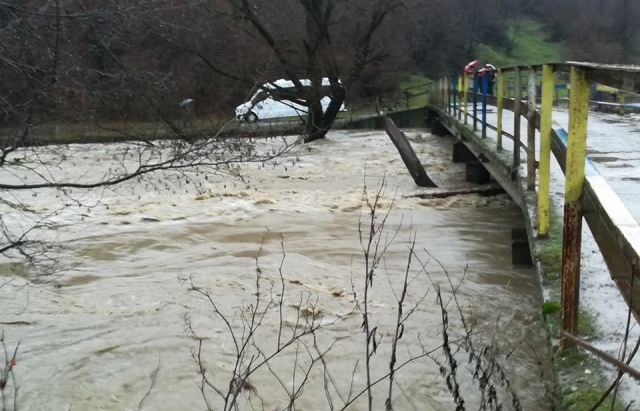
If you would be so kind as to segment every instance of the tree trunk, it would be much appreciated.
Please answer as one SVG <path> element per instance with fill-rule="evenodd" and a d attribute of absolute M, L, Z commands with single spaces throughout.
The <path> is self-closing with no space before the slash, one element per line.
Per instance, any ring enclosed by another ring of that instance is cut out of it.
<path fill-rule="evenodd" d="M 346 91 L 342 85 L 338 84 L 332 84 L 332 94 L 331 101 L 324 115 L 323 123 L 323 127 L 328 130 L 331 128 L 345 100 L 346 96 Z"/>
<path fill-rule="evenodd" d="M 307 143 L 323 138 L 329 130 L 324 128 L 323 127 L 323 114 L 322 105 L 320 99 L 315 98 L 312 100 L 308 100 L 309 104 L 306 128 L 304 141 Z"/>
<path fill-rule="evenodd" d="M 335 92 L 328 107 L 326 112 L 322 113 L 322 105 L 320 101 L 317 101 L 317 106 L 314 103 L 310 104 L 306 130 L 305 143 L 311 142 L 325 137 L 328 132 L 331 128 L 344 102 L 345 90 L 341 87 L 339 92 Z M 319 107 L 319 111 L 314 114 L 312 107 L 318 107 Z"/>

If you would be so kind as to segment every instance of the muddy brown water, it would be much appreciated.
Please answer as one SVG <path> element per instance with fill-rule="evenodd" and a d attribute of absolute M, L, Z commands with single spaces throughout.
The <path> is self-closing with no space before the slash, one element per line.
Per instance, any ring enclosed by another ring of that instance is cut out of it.
<path fill-rule="evenodd" d="M 538 361 L 546 358 L 547 347 L 540 311 L 540 288 L 533 270 L 511 267 L 510 229 L 523 226 L 522 213 L 506 196 L 491 197 L 463 196 L 433 201 L 402 197 L 417 192 L 390 140 L 380 132 L 332 132 L 326 140 L 292 152 L 285 163 L 272 167 L 244 167 L 250 186 L 218 177 L 201 180 L 205 195 L 191 191 L 169 192 L 132 188 L 119 191 L 76 194 L 88 202 L 100 200 L 100 205 L 90 210 L 65 208 L 50 218 L 62 226 L 51 237 L 72 241 L 64 255 L 74 268 L 44 284 L 26 286 L 19 278 L 0 289 L 2 321 L 9 342 L 22 341 L 17 372 L 22 410 L 165 410 L 204 410 L 197 367 L 190 355 L 198 343 L 185 332 L 184 316 L 189 315 L 193 327 L 203 340 L 203 357 L 213 382 L 221 388 L 227 386 L 235 358 L 233 340 L 206 300 L 189 293 L 182 279 L 189 278 L 208 292 L 239 334 L 242 329 L 241 315 L 256 299 L 256 255 L 261 274 L 260 291 L 262 305 L 269 297 L 280 300 L 280 265 L 285 285 L 283 316 L 285 338 L 302 312 L 325 325 L 317 334 L 317 344 L 326 354 L 327 371 L 337 388 L 329 388 L 335 409 L 340 409 L 353 382 L 353 393 L 361 391 L 365 384 L 362 316 L 353 312 L 356 300 L 361 301 L 365 267 L 359 237 L 359 220 L 368 216 L 360 211 L 364 183 L 372 193 L 385 177 L 379 220 L 390 207 L 385 241 L 398 232 L 378 268 L 370 298 L 370 316 L 381 342 L 370 366 L 374 381 L 389 370 L 389 344 L 394 331 L 398 293 L 402 287 L 411 237 L 415 235 L 417 257 L 426 264 L 428 276 L 414 259 L 406 306 L 419 305 L 407 322 L 398 350 L 398 364 L 442 344 L 442 316 L 436 300 L 435 287 L 441 286 L 447 302 L 450 288 L 443 266 L 458 289 L 458 297 L 479 347 L 492 344 L 525 410 L 548 410 Z M 447 410 L 455 408 L 435 361 L 425 358 L 399 370 L 393 393 L 394 409 Z M 308 364 L 306 346 L 294 345 L 271 362 L 271 371 L 264 368 L 250 378 L 256 394 L 241 397 L 258 409 L 284 409 L 288 403 L 287 391 L 303 380 L 303 371 L 294 364 Z M 408 133 L 430 176 L 442 187 L 465 188 L 464 168 L 450 163 L 451 141 L 414 130 Z M 89 173 L 98 177 L 117 145 L 103 146 L 69 146 L 77 168 L 57 171 L 66 175 Z M 329 409 L 324 387 L 324 368 L 317 364 L 294 408 L 301 410 Z M 273 351 L 278 339 L 279 309 L 270 307 L 255 337 L 256 344 L 265 352 Z M 479 401 L 466 354 L 459 354 L 459 379 L 464 396 L 470 404 Z M 54 193 L 42 193 L 36 198 L 24 192 L 19 199 L 42 214 L 62 208 Z M 374 409 L 384 409 L 388 384 L 375 387 Z M 450 302 L 451 338 L 461 337 L 460 320 Z M 6 208 L 1 210 L 15 229 L 23 217 Z M 222 409 L 215 392 L 207 392 L 214 409 Z M 349 409 L 365 410 L 364 396 Z M 152 391 L 145 397 L 158 364 L 159 370 Z M 259 143 L 265 150 L 278 142 L 273 140 Z M 444 363 L 441 349 L 434 351 L 435 360 Z M 9 279 L 8 265 L 2 264 L 3 277 Z"/>

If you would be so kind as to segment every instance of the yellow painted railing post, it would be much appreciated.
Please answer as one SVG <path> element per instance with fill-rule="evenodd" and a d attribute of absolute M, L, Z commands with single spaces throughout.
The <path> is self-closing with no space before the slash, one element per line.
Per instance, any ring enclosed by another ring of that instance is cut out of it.
<path fill-rule="evenodd" d="M 578 327 L 582 226 L 583 211 L 582 202 L 585 174 L 586 145 L 590 86 L 585 71 L 574 66 L 571 70 L 571 94 L 569 106 L 569 125 L 566 164 L 566 174 L 564 219 L 561 302 L 562 310 L 562 331 L 577 336 Z M 566 348 L 570 343 L 564 338 L 561 347 Z"/>
<path fill-rule="evenodd" d="M 498 85 L 497 94 L 498 92 L 497 101 L 498 118 L 497 131 L 497 149 L 502 151 L 503 125 L 503 117 L 504 79 L 504 72 L 500 69 L 498 70 L 497 81 Z"/>
<path fill-rule="evenodd" d="M 527 114 L 528 126 L 527 155 L 527 190 L 531 191 L 535 191 L 536 185 L 536 142 L 535 138 L 536 126 L 535 122 L 537 97 L 536 80 L 536 70 L 529 66 L 528 73 L 528 91 L 527 96 L 528 110 Z"/>
<path fill-rule="evenodd" d="M 469 77 L 465 72 L 464 77 L 464 89 L 463 94 L 464 114 L 464 124 L 467 125 L 468 123 L 468 90 L 469 86 L 468 83 Z"/>
<path fill-rule="evenodd" d="M 550 167 L 551 145 L 552 119 L 553 101 L 555 85 L 554 70 L 553 66 L 545 65 L 542 72 L 542 88 L 540 118 L 540 149 L 539 172 L 538 203 L 538 238 L 548 238 L 549 223 L 550 203 L 549 193 L 550 189 Z"/>
<path fill-rule="evenodd" d="M 624 115 L 625 114 L 625 110 L 624 106 L 626 98 L 626 96 L 623 91 L 620 94 L 620 115 Z"/>

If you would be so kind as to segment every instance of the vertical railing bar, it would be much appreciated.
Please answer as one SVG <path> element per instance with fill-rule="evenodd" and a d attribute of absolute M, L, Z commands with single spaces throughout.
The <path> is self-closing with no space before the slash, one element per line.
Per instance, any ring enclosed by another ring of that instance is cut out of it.
<path fill-rule="evenodd" d="M 534 191 L 536 187 L 536 138 L 535 140 L 536 126 L 535 121 L 537 93 L 536 86 L 536 70 L 529 66 L 528 73 L 528 94 L 527 92 L 528 111 L 527 115 L 528 125 L 527 154 L 527 190 Z"/>
<path fill-rule="evenodd" d="M 503 127 L 503 108 L 504 100 L 503 102 L 504 94 L 504 75 L 503 71 L 499 68 L 497 76 L 498 89 L 497 104 L 498 115 L 497 134 L 497 149 L 502 151 Z"/>
<path fill-rule="evenodd" d="M 514 166 L 512 177 L 514 180 L 517 175 L 518 170 L 520 166 L 520 157 L 521 135 L 521 101 L 522 97 L 521 82 L 521 73 L 519 68 L 515 68 L 514 96 L 514 134 L 513 165 Z"/>
<path fill-rule="evenodd" d="M 453 75 L 451 78 L 451 82 L 453 90 L 453 113 L 452 113 L 454 117 L 457 116 L 458 109 L 457 98 L 457 76 Z"/>
<path fill-rule="evenodd" d="M 478 85 L 479 87 L 477 73 L 473 73 L 473 94 L 472 98 L 473 106 L 473 130 L 477 132 L 477 122 L 478 118 L 477 113 L 477 107 Z"/>
<path fill-rule="evenodd" d="M 452 108 L 451 83 L 449 79 L 449 77 L 445 77 L 444 82 L 446 89 L 447 112 L 450 116 L 451 114 Z"/>
<path fill-rule="evenodd" d="M 467 73 L 464 73 L 464 88 L 463 92 L 464 114 L 464 124 L 467 125 L 468 123 L 468 101 L 469 77 Z"/>
<path fill-rule="evenodd" d="M 487 138 L 487 104 L 488 82 L 488 74 L 486 71 L 482 76 L 482 138 Z"/>
<path fill-rule="evenodd" d="M 538 201 L 538 238 L 544 239 L 548 237 L 550 210 L 550 172 L 551 150 L 552 114 L 555 88 L 554 70 L 553 66 L 544 65 L 542 75 L 542 88 L 540 118 L 540 151 Z"/>
<path fill-rule="evenodd" d="M 464 86 L 463 82 L 463 78 L 461 76 L 457 76 L 458 92 L 458 98 L 460 98 L 460 90 L 462 90 Z M 458 113 L 458 120 L 461 120 L 462 118 L 462 111 L 460 107 L 459 106 Z"/>
<path fill-rule="evenodd" d="M 562 309 L 561 324 L 562 331 L 576 336 L 578 331 L 582 226 L 583 213 L 582 202 L 585 174 L 586 144 L 590 87 L 585 71 L 576 67 L 571 68 L 571 95 L 569 105 L 569 126 L 567 147 L 563 242 L 561 308 Z M 560 342 L 563 348 L 570 346 L 571 342 L 564 339 Z"/>

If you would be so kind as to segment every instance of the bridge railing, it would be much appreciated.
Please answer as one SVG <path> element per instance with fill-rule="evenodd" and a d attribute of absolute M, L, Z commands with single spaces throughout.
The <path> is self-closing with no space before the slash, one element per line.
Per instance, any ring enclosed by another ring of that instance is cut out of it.
<path fill-rule="evenodd" d="M 635 276 L 635 270 L 640 262 L 640 227 L 618 196 L 587 158 L 586 144 L 591 84 L 598 84 L 634 94 L 640 94 L 640 66 L 616 66 L 569 62 L 563 63 L 502 68 L 495 72 L 497 91 L 495 96 L 491 95 L 487 75 L 458 74 L 440 79 L 433 84 L 430 93 L 430 105 L 460 127 L 473 131 L 481 138 L 487 138 L 487 128 L 497 132 L 497 151 L 503 150 L 503 137 L 513 140 L 510 177 L 516 181 L 521 163 L 521 149 L 526 151 L 526 186 L 528 191 L 537 191 L 537 236 L 544 239 L 549 235 L 551 158 L 552 151 L 565 174 L 565 191 L 561 298 L 563 343 L 573 343 L 578 330 L 582 220 L 586 219 L 614 280 L 624 298 L 636 317 L 640 322 L 640 283 Z M 556 72 L 570 75 L 569 112 L 569 131 L 553 126 L 552 117 Z M 511 110 L 514 114 L 513 135 L 504 132 L 503 110 Z M 514 77 L 514 98 L 505 97 L 505 80 L 507 76 Z M 497 125 L 487 122 L 487 105 L 497 106 Z M 526 139 L 521 136 L 522 116 L 528 121 Z M 536 131 L 539 131 L 539 158 L 536 162 Z M 522 94 L 525 83 L 527 94 L 524 100 Z M 541 93 L 538 109 L 538 89 Z M 468 103 L 472 103 L 471 114 Z"/>

